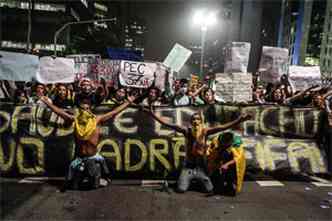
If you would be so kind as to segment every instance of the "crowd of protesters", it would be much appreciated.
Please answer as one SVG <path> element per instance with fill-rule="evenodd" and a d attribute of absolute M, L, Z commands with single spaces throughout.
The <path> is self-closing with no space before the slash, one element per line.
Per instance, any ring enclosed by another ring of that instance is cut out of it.
<path fill-rule="evenodd" d="M 193 84 L 190 80 L 184 79 L 175 79 L 172 83 L 172 90 L 161 91 L 153 86 L 147 89 L 141 89 L 126 87 L 117 87 L 113 82 L 102 80 L 97 83 L 86 78 L 80 80 L 70 84 L 62 84 L 64 83 L 46 85 L 35 82 L 16 82 L 0 81 L 0 101 L 5 102 L 13 102 L 17 105 L 34 104 L 45 105 L 39 100 L 41 96 L 46 96 L 52 103 L 61 108 L 71 108 L 77 105 L 78 101 L 83 98 L 89 98 L 93 106 L 104 105 L 118 105 L 124 102 L 129 95 L 136 95 L 141 98 L 135 103 L 147 106 L 186 106 L 191 105 L 195 106 L 204 105 L 208 105 L 225 102 L 221 94 L 216 95 L 213 75 L 208 75 L 203 82 L 198 81 Z M 253 100 L 247 103 L 256 104 L 268 104 L 285 105 L 307 107 L 314 107 L 331 113 L 332 86 L 315 85 L 301 91 L 295 91 L 287 77 L 283 75 L 278 84 L 260 84 L 258 79 L 258 75 L 253 75 Z"/>

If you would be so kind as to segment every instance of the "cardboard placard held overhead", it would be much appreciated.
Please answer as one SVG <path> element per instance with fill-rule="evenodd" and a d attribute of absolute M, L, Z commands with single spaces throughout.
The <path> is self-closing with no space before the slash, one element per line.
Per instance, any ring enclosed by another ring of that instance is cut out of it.
<path fill-rule="evenodd" d="M 69 58 L 62 58 L 60 57 L 54 58 L 47 56 L 45 57 L 40 58 L 40 70 L 37 74 L 37 81 L 41 83 L 47 84 L 56 83 L 70 83 L 74 82 L 75 78 L 75 69 L 74 60 Z"/>
<path fill-rule="evenodd" d="M 94 70 L 101 59 L 101 56 L 98 54 L 76 54 L 72 55 L 65 56 L 68 58 L 73 58 L 75 63 L 75 75 L 77 80 L 79 80 L 83 78 L 88 78 L 92 80 L 97 80 L 97 78 L 96 73 L 92 70 Z"/>
<path fill-rule="evenodd" d="M 252 76 L 251 74 L 243 73 L 220 73 L 216 74 L 216 96 L 220 97 L 226 102 L 245 102 L 252 101 Z"/>
<path fill-rule="evenodd" d="M 261 72 L 260 79 L 265 82 L 270 83 L 276 83 L 280 81 L 280 77 L 285 74 L 287 74 L 289 61 L 289 55 L 288 49 L 284 48 L 272 47 L 263 46 L 262 54 L 260 62 L 259 71 Z"/>
<path fill-rule="evenodd" d="M 224 72 L 227 73 L 236 73 L 240 72 L 243 73 L 247 73 L 247 71 L 249 60 L 251 45 L 250 43 L 244 42 L 233 42 L 227 46 L 225 57 L 225 67 Z"/>
<path fill-rule="evenodd" d="M 18 53 L 12 52 L 0 51 L 0 80 L 21 81 L 30 81 L 34 78 L 36 78 L 36 75 L 39 70 L 39 60 L 38 56 L 28 54 Z"/>
<path fill-rule="evenodd" d="M 119 80 L 121 85 L 123 86 L 139 88 L 146 88 L 150 87 L 153 83 L 155 78 L 155 73 L 157 69 L 157 67 L 156 63 L 150 63 L 142 62 L 130 61 L 122 60 L 120 66 Z"/>
<path fill-rule="evenodd" d="M 320 67 L 318 66 L 290 66 L 289 69 L 289 79 L 291 83 L 294 87 L 295 91 L 305 90 L 311 86 L 316 85 L 321 85 L 322 82 L 321 77 Z"/>
<path fill-rule="evenodd" d="M 172 71 L 179 72 L 183 66 L 192 54 L 192 51 L 184 47 L 177 43 L 176 43 L 164 61 L 163 64 L 172 69 Z"/>

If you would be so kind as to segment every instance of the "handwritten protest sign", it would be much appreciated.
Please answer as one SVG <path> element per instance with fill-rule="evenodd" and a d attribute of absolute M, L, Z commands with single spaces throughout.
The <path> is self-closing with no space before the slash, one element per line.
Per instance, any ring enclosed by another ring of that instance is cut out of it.
<path fill-rule="evenodd" d="M 150 87 L 153 83 L 154 81 L 154 77 L 157 67 L 156 63 L 151 63 L 139 62 L 122 60 L 120 65 L 120 69 L 119 78 L 121 86 L 125 86 L 139 88 L 146 88 Z"/>
<path fill-rule="evenodd" d="M 96 67 L 95 71 L 98 77 L 98 79 L 102 78 L 106 80 L 111 80 L 115 77 L 112 77 L 117 74 L 120 70 L 120 65 L 121 61 L 119 60 L 101 59 L 103 60 L 100 60 Z"/>
<path fill-rule="evenodd" d="M 265 82 L 272 83 L 274 83 L 279 82 L 280 78 L 283 74 L 287 74 L 288 66 L 288 60 L 289 58 L 288 53 L 288 49 L 284 48 L 270 47 L 264 46 L 262 52 L 262 54 L 260 62 L 259 70 L 261 73 L 260 79 Z"/>
<path fill-rule="evenodd" d="M 172 87 L 172 80 L 173 76 L 171 71 L 165 65 L 161 63 L 156 63 L 157 67 L 155 74 L 155 79 L 154 86 L 160 90 L 160 91 L 164 91 Z"/>
<path fill-rule="evenodd" d="M 62 58 L 60 57 L 54 58 L 47 56 L 48 57 L 44 57 L 40 58 L 40 71 L 38 72 L 36 77 L 38 82 L 46 84 L 55 83 L 70 83 L 74 82 L 75 78 L 75 75 L 74 60 L 69 58 Z"/>
<path fill-rule="evenodd" d="M 101 58 L 100 55 L 96 54 L 76 54 L 72 55 L 69 55 L 65 57 L 74 59 L 75 65 L 75 75 L 77 80 L 79 80 L 83 78 L 88 78 L 92 80 L 97 80 L 96 72 L 92 70 L 96 69 L 96 67 Z"/>
<path fill-rule="evenodd" d="M 244 102 L 251 101 L 252 99 L 252 76 L 251 74 L 243 73 L 218 73 L 220 74 L 216 74 L 216 96 L 220 97 L 226 102 Z"/>
<path fill-rule="evenodd" d="M 239 72 L 243 73 L 247 73 L 247 69 L 248 65 L 251 46 L 251 44 L 246 42 L 233 42 L 227 47 L 226 51 L 225 60 L 225 67 L 224 72 L 226 73 Z"/>
<path fill-rule="evenodd" d="M 34 78 L 35 78 L 37 73 L 39 70 L 39 60 L 38 56 L 27 54 L 10 52 L 0 51 L 0 80 L 24 81 L 30 81 Z"/>
<path fill-rule="evenodd" d="M 319 85 L 322 83 L 321 78 L 320 66 L 290 66 L 289 69 L 289 79 L 293 86 L 296 91 L 301 90 L 303 90 L 311 86 L 315 85 Z"/>

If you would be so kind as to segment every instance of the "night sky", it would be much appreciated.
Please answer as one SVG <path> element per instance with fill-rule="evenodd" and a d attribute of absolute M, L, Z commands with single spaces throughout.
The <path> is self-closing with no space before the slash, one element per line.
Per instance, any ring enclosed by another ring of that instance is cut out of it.
<path fill-rule="evenodd" d="M 145 59 L 148 60 L 163 61 L 176 42 L 188 48 L 191 44 L 200 45 L 200 28 L 192 24 L 192 16 L 195 10 L 202 7 L 207 8 L 212 8 L 213 10 L 220 9 L 221 1 L 214 3 L 211 1 L 153 1 L 144 2 L 145 1 L 130 2 L 130 14 L 140 17 L 146 21 L 147 28 L 145 50 Z M 207 41 L 213 42 L 222 35 L 222 22 L 219 21 L 218 25 L 209 31 Z"/>

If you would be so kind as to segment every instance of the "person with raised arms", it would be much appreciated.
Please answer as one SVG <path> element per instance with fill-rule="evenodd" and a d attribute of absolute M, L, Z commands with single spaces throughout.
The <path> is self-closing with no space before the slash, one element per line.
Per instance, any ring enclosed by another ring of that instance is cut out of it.
<path fill-rule="evenodd" d="M 65 184 L 64 188 L 71 186 L 75 189 L 79 188 L 80 185 L 85 177 L 88 176 L 90 186 L 93 188 L 98 188 L 101 174 L 97 172 L 102 170 L 99 168 L 101 167 L 107 181 L 110 182 L 110 173 L 104 158 L 99 153 L 97 146 L 99 142 L 100 132 L 99 125 L 111 119 L 114 119 L 116 115 L 128 107 L 136 98 L 135 96 L 129 96 L 127 101 L 113 109 L 113 110 L 107 113 L 99 115 L 96 115 L 91 112 L 91 101 L 88 97 L 80 99 L 79 105 L 74 115 L 67 112 L 51 103 L 47 97 L 42 97 L 41 100 L 54 112 L 64 119 L 66 123 L 72 123 L 74 127 L 75 144 L 77 152 L 76 153 L 76 158 L 71 162 Z"/>
<path fill-rule="evenodd" d="M 194 113 L 191 117 L 191 127 L 185 127 L 177 125 L 171 124 L 164 119 L 158 116 L 153 112 L 152 108 L 151 106 L 149 112 L 152 117 L 160 123 L 184 135 L 186 142 L 186 157 L 185 164 L 181 171 L 177 184 L 177 192 L 182 193 L 186 192 L 189 188 L 192 180 L 196 180 L 200 181 L 203 185 L 206 192 L 211 193 L 213 190 L 213 185 L 207 173 L 207 152 L 208 146 L 206 141 L 208 136 L 228 129 L 250 118 L 250 116 L 246 114 L 241 114 L 236 120 L 220 125 L 213 127 L 204 127 L 203 117 L 198 113 Z"/>

